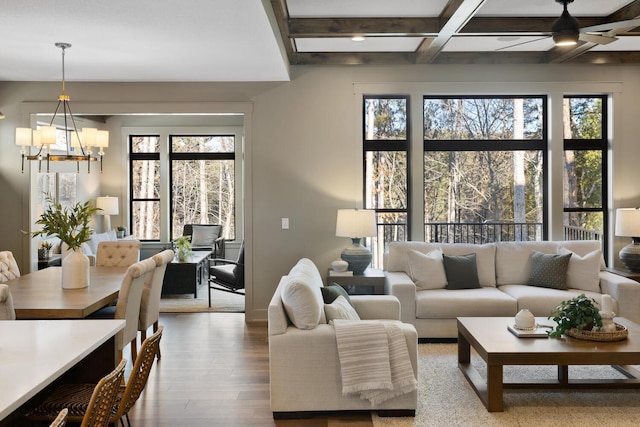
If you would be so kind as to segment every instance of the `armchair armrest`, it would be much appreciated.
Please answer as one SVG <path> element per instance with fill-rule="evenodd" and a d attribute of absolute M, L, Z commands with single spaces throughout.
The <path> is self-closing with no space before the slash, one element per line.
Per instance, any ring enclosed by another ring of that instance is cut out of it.
<path fill-rule="evenodd" d="M 617 301 L 618 309 L 617 316 L 624 317 L 636 323 L 640 323 L 640 283 L 628 278 L 606 271 L 600 271 L 600 285 L 602 293 L 611 295 Z"/>
<path fill-rule="evenodd" d="M 351 296 L 350 298 L 361 319 L 366 320 L 385 319 L 396 320 L 400 320 L 400 303 L 395 296 L 387 295 L 359 295 L 357 296 Z"/>

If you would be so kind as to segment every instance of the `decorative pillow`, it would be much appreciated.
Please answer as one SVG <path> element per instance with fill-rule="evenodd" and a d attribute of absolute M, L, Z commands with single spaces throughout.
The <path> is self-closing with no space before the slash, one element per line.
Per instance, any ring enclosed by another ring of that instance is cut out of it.
<path fill-rule="evenodd" d="M 409 271 L 409 275 L 417 287 L 424 290 L 435 289 L 444 289 L 447 285 L 447 276 L 445 272 L 443 261 L 443 252 L 439 249 L 433 250 L 426 254 L 411 249 L 407 251 Z"/>
<path fill-rule="evenodd" d="M 600 293 L 600 281 L 599 274 L 602 255 L 601 250 L 595 250 L 583 256 L 581 256 L 563 247 L 558 247 L 558 254 L 563 255 L 570 254 L 570 259 L 567 271 L 567 288 L 576 289 Z"/>
<path fill-rule="evenodd" d="M 322 296 L 325 304 L 330 304 L 334 302 L 339 296 L 343 296 L 347 300 L 352 307 L 353 305 L 347 291 L 343 287 L 335 283 L 330 284 L 332 285 L 324 286 L 321 289 Z"/>
<path fill-rule="evenodd" d="M 476 258 L 476 253 L 455 256 L 449 255 L 443 255 L 443 262 L 447 280 L 447 284 L 446 289 L 467 289 L 480 288 Z"/>
<path fill-rule="evenodd" d="M 210 226 L 204 226 L 192 225 L 192 234 L 191 243 L 193 247 L 204 246 L 213 246 L 214 241 L 217 236 L 218 227 Z"/>
<path fill-rule="evenodd" d="M 286 312 L 291 322 L 299 329 L 307 330 L 315 328 L 319 324 L 323 310 L 323 302 L 319 287 L 315 287 L 294 277 L 290 277 L 288 282 L 281 288 L 281 298 Z"/>
<path fill-rule="evenodd" d="M 528 285 L 565 290 L 567 289 L 567 272 L 571 254 L 564 255 L 552 254 L 546 254 L 536 251 L 532 251 L 531 256 L 531 271 Z"/>
<path fill-rule="evenodd" d="M 354 320 L 361 320 L 357 312 L 345 298 L 341 295 L 336 298 L 331 304 L 325 304 L 324 307 L 326 317 L 328 322 L 335 319 Z"/>
<path fill-rule="evenodd" d="M 103 232 L 105 233 L 93 233 L 89 241 L 88 242 L 91 252 L 91 254 L 95 254 L 97 251 L 98 244 L 103 241 L 111 241 L 111 239 L 108 232 Z"/>

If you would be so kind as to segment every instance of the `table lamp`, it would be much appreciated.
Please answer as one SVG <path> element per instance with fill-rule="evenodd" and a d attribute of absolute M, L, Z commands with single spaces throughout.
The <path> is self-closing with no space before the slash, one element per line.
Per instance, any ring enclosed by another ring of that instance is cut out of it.
<path fill-rule="evenodd" d="M 102 196 L 104 197 L 97 197 L 96 202 L 96 207 L 101 210 L 96 213 L 104 216 L 105 227 L 105 231 L 110 231 L 111 229 L 110 215 L 118 215 L 119 213 L 118 197 Z"/>
<path fill-rule="evenodd" d="M 619 253 L 619 256 L 624 266 L 631 272 L 640 272 L 640 208 L 621 208 L 616 210 L 616 215 L 615 236 L 624 236 L 632 238 L 632 242 L 621 249 Z"/>
<path fill-rule="evenodd" d="M 341 254 L 341 258 L 349 264 L 349 270 L 353 271 L 353 275 L 362 275 L 371 262 L 372 258 L 372 252 L 360 243 L 360 239 L 364 237 L 372 237 L 377 235 L 376 213 L 372 210 L 350 209 L 339 209 L 337 213 L 336 236 L 341 237 L 348 237 L 352 239 L 352 245 L 345 248 Z"/>

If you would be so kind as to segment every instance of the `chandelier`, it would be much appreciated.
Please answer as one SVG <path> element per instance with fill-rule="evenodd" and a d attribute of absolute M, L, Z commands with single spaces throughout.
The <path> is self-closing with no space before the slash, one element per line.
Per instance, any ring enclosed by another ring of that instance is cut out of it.
<path fill-rule="evenodd" d="M 65 92 L 65 50 L 71 47 L 70 43 L 58 42 L 54 45 L 62 50 L 62 93 L 58 98 L 58 103 L 49 126 L 40 126 L 36 131 L 29 128 L 16 128 L 16 145 L 21 146 L 22 166 L 22 172 L 24 172 L 25 159 L 38 161 L 38 172 L 42 172 L 42 162 L 46 160 L 46 172 L 50 172 L 50 161 L 75 161 L 77 165 L 77 172 L 79 172 L 80 162 L 87 161 L 87 172 L 91 173 L 90 165 L 92 161 L 100 161 L 100 169 L 102 173 L 102 161 L 104 154 L 104 148 L 108 146 L 108 131 L 91 128 L 83 128 L 80 132 L 77 128 L 76 122 L 69 105 L 70 98 Z M 58 127 L 54 126 L 54 122 L 59 112 L 63 120 L 64 126 L 63 131 L 66 148 L 66 153 L 52 153 L 52 146 L 56 144 L 58 139 Z M 98 150 L 97 156 L 93 155 L 92 150 L 96 146 Z M 31 147 L 36 147 L 32 150 L 37 151 L 33 155 Z"/>

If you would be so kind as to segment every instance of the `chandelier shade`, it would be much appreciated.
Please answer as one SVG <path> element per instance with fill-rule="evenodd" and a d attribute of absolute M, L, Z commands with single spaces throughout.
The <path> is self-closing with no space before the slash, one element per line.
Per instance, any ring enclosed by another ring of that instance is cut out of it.
<path fill-rule="evenodd" d="M 38 161 L 38 172 L 42 172 L 42 161 L 46 162 L 46 173 L 50 172 L 50 161 L 73 161 L 77 163 L 77 172 L 79 172 L 80 162 L 87 162 L 87 173 L 91 172 L 91 161 L 100 161 L 100 172 L 102 172 L 102 160 L 105 153 L 103 148 L 108 147 L 108 131 L 100 130 L 93 128 L 84 128 L 79 131 L 69 105 L 70 98 L 65 92 L 65 50 L 72 45 L 68 43 L 58 42 L 54 45 L 62 50 L 62 93 L 58 98 L 58 103 L 52 118 L 48 126 L 41 126 L 37 129 L 25 128 L 16 128 L 16 145 L 21 146 L 22 172 L 24 172 L 25 159 Z M 59 154 L 51 152 L 58 141 L 59 129 L 64 135 L 65 152 Z M 63 127 L 54 126 L 54 122 L 59 114 L 62 119 Z M 98 155 L 93 154 L 93 147 L 98 147 Z M 35 154 L 32 154 L 32 147 L 34 147 Z"/>

